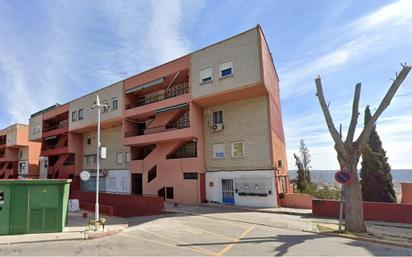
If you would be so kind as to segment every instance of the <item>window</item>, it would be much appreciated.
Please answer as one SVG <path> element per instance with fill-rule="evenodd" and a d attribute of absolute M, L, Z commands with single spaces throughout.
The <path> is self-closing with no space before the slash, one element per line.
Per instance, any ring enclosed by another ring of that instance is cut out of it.
<path fill-rule="evenodd" d="M 214 112 L 213 113 L 213 125 L 218 124 L 222 124 L 223 122 L 223 111 L 216 111 Z"/>
<path fill-rule="evenodd" d="M 228 61 L 223 63 L 222 63 L 219 65 L 220 77 L 221 78 L 229 77 L 233 75 L 233 65 L 232 61 Z"/>
<path fill-rule="evenodd" d="M 112 98 L 112 111 L 119 109 L 118 108 L 118 99 L 116 98 Z"/>
<path fill-rule="evenodd" d="M 201 69 L 200 74 L 200 83 L 207 83 L 212 81 L 212 67 L 209 67 Z"/>
<path fill-rule="evenodd" d="M 88 154 L 90 155 L 86 155 L 84 156 L 86 161 L 86 164 L 96 164 L 97 160 L 97 156 L 94 154 Z"/>
<path fill-rule="evenodd" d="M 123 163 L 123 153 L 122 152 L 118 152 L 117 155 L 117 163 L 119 164 Z"/>
<path fill-rule="evenodd" d="M 109 102 L 108 101 L 104 101 L 103 104 L 103 113 L 105 113 L 109 111 Z"/>
<path fill-rule="evenodd" d="M 184 174 L 183 172 L 184 179 L 187 180 L 197 180 L 198 178 L 198 173 L 194 172 L 185 172 Z"/>
<path fill-rule="evenodd" d="M 232 157 L 236 158 L 240 158 L 243 157 L 244 151 L 244 143 L 242 142 L 232 142 Z"/>
<path fill-rule="evenodd" d="M 213 154 L 214 158 L 218 159 L 220 158 L 224 158 L 225 154 L 225 145 L 223 144 L 214 144 L 213 147 Z"/>
<path fill-rule="evenodd" d="M 37 125 L 37 133 L 40 133 L 40 125 L 41 124 Z"/>
<path fill-rule="evenodd" d="M 77 111 L 73 111 L 72 114 L 72 121 L 76 121 L 77 119 Z"/>
<path fill-rule="evenodd" d="M 125 162 L 128 163 L 130 162 L 130 152 L 125 152 Z"/>
<path fill-rule="evenodd" d="M 79 110 L 78 111 L 78 120 L 83 120 L 84 116 L 84 112 L 83 108 Z"/>
<path fill-rule="evenodd" d="M 282 160 L 278 160 L 278 167 L 281 168 L 282 166 Z"/>
<path fill-rule="evenodd" d="M 91 138 L 87 138 L 87 144 L 90 145 L 91 143 L 92 138 L 91 140 Z"/>
<path fill-rule="evenodd" d="M 149 183 L 154 179 L 157 177 L 157 167 L 156 165 L 148 171 L 148 183 Z"/>
<path fill-rule="evenodd" d="M 172 187 L 166 187 L 166 198 L 169 199 L 174 199 L 174 188 Z"/>

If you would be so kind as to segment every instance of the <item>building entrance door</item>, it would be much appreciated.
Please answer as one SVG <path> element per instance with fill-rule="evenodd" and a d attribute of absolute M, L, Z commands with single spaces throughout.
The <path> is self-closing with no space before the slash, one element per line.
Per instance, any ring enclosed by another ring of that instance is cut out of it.
<path fill-rule="evenodd" d="M 234 192 L 233 179 L 222 179 L 222 200 L 223 204 L 233 205 L 235 204 L 234 197 Z"/>
<path fill-rule="evenodd" d="M 141 172 L 136 174 L 132 174 L 132 194 L 138 195 L 142 195 L 142 176 Z"/>

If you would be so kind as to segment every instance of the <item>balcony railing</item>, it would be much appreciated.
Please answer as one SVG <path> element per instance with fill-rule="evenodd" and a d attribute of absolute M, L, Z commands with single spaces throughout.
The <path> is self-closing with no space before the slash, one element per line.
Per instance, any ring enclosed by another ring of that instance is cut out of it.
<path fill-rule="evenodd" d="M 125 137 L 129 137 L 145 135 L 158 133 L 165 132 L 172 130 L 187 128 L 190 126 L 190 122 L 183 122 L 185 123 L 175 124 L 177 123 L 170 125 L 166 125 L 154 127 L 144 129 L 140 129 L 127 132 L 125 132 Z"/>
<path fill-rule="evenodd" d="M 47 127 L 44 128 L 43 131 L 46 132 L 56 129 L 60 128 L 64 128 L 68 127 L 69 124 L 68 120 L 64 120 L 62 121 L 61 121 L 57 124 Z"/>
<path fill-rule="evenodd" d="M 147 96 L 143 98 L 143 97 L 132 103 L 126 105 L 126 109 L 131 109 L 137 107 L 142 106 L 156 102 L 170 98 L 176 97 L 182 95 L 189 93 L 189 87 L 188 83 L 183 83 L 171 87 L 164 93 L 151 96 Z"/>

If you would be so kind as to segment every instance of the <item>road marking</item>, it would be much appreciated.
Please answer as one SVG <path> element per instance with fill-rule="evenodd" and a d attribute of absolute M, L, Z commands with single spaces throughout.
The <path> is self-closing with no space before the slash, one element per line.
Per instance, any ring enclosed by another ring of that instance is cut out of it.
<path fill-rule="evenodd" d="M 126 234 L 124 233 L 119 235 L 128 237 L 132 238 L 136 238 L 145 241 L 149 242 L 163 245 L 180 249 L 184 249 L 190 251 L 199 253 L 204 254 L 208 254 L 208 255 L 210 254 L 204 251 L 199 250 L 192 248 L 183 248 L 176 245 L 159 241 L 155 240 L 153 240 L 141 237 L 131 234 Z M 216 255 L 215 253 L 214 255 Z"/>
<path fill-rule="evenodd" d="M 164 238 L 171 241 L 174 241 L 180 244 L 187 245 L 190 243 L 179 240 L 173 238 L 162 234 L 160 233 L 155 232 L 151 231 L 141 228 L 140 229 L 140 230 L 158 236 L 162 238 Z M 203 248 L 195 246 L 189 246 L 192 248 L 196 249 L 200 251 L 203 251 L 203 253 L 207 253 L 206 254 L 215 256 L 219 254 L 214 252 L 213 252 Z"/>
<path fill-rule="evenodd" d="M 223 255 L 227 252 L 238 242 L 252 230 L 256 225 L 253 225 L 251 226 L 246 230 L 234 241 L 230 244 L 225 247 L 222 251 L 217 254 L 218 256 L 222 256 Z"/>
<path fill-rule="evenodd" d="M 174 223 L 178 225 L 190 228 L 194 230 L 195 230 L 212 235 L 212 236 L 216 236 L 220 237 L 224 239 L 230 240 L 232 241 L 237 239 L 232 237 L 231 237 L 209 231 L 205 230 L 192 226 L 184 224 L 182 224 L 176 221 L 171 221 Z M 199 224 L 197 223 L 191 223 L 194 224 Z"/>

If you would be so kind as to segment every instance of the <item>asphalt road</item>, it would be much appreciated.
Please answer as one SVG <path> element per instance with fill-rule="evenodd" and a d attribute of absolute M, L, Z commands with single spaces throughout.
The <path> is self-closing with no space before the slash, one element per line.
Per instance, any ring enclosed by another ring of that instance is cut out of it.
<path fill-rule="evenodd" d="M 62 241 L 8 245 L 0 245 L 0 256 L 13 255 L 181 255 L 209 255 L 213 256 L 234 255 L 268 255 L 272 256 L 283 255 L 314 255 L 367 256 L 394 255 L 398 256 L 407 255 L 412 255 L 412 249 L 389 246 L 322 235 L 250 224 L 240 222 L 216 219 L 202 216 L 166 215 L 158 216 L 135 218 L 129 220 L 130 227 L 117 235 L 100 239 L 81 241 Z"/>

